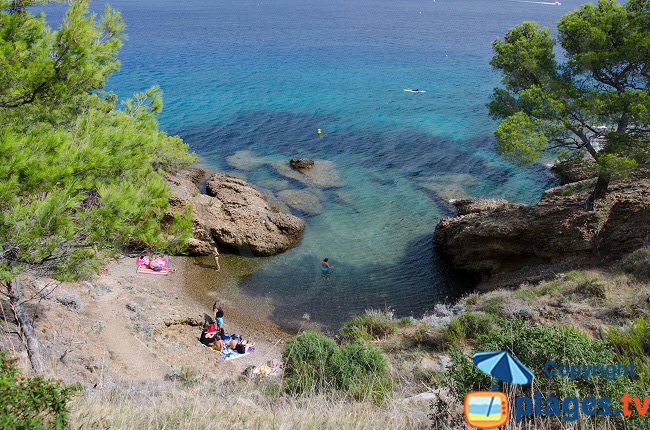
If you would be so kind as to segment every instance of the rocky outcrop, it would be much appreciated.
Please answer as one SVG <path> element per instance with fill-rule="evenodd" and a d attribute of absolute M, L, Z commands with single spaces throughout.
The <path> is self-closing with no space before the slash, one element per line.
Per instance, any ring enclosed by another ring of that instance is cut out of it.
<path fill-rule="evenodd" d="M 466 215 L 471 213 L 475 213 L 482 212 L 488 210 L 493 210 L 505 205 L 509 203 L 504 199 L 462 199 L 451 202 L 456 209 L 458 215 Z"/>
<path fill-rule="evenodd" d="M 561 184 L 567 184 L 581 181 L 595 177 L 597 173 L 595 162 L 592 157 L 586 157 L 584 158 L 573 158 L 557 161 L 551 168 L 551 172 L 560 180 Z"/>
<path fill-rule="evenodd" d="M 289 161 L 291 167 L 297 170 L 301 171 L 309 169 L 313 167 L 315 163 L 314 160 L 309 159 L 305 158 L 294 158 Z"/>
<path fill-rule="evenodd" d="M 299 241 L 305 226 L 303 221 L 299 218 L 271 205 L 264 195 L 244 180 L 224 173 L 217 173 L 209 177 L 206 183 L 206 195 L 200 192 L 199 185 L 207 174 L 200 169 L 192 169 L 173 175 L 168 175 L 167 179 L 173 195 L 170 200 L 172 212 L 182 212 L 188 206 L 192 207 L 193 234 L 188 243 L 190 253 L 198 255 L 206 255 L 212 253 L 212 243 L 239 248 L 241 252 L 264 256 L 280 253 L 293 246 Z"/>
<path fill-rule="evenodd" d="M 650 173 L 641 170 L 626 180 L 612 183 L 605 198 L 598 201 L 594 211 L 587 211 L 584 203 L 596 180 L 589 180 L 554 188 L 547 191 L 536 206 L 481 200 L 470 202 L 458 202 L 459 216 L 441 220 L 436 227 L 435 236 L 436 247 L 440 252 L 449 256 L 457 269 L 475 274 L 479 282 L 479 288 L 484 290 L 518 285 L 526 281 L 537 281 L 559 271 L 590 264 L 599 264 L 613 260 L 650 243 Z"/>
<path fill-rule="evenodd" d="M 304 190 L 284 190 L 277 193 L 277 197 L 285 204 L 306 214 L 312 215 L 316 215 L 321 213 L 323 209 L 321 201 L 317 194 L 317 190 L 312 191 L 303 189 Z"/>

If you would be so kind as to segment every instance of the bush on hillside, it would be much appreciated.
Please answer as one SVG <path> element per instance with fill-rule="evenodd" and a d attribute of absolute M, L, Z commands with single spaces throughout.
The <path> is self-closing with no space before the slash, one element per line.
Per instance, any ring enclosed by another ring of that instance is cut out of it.
<path fill-rule="evenodd" d="M 492 329 L 472 337 L 470 343 L 474 352 L 507 350 L 531 369 L 535 375 L 534 386 L 509 386 L 509 392 L 518 395 L 531 396 L 533 390 L 540 390 L 544 397 L 551 395 L 561 398 L 577 395 L 582 398 L 592 395 L 598 397 L 609 396 L 612 400 L 612 408 L 620 408 L 620 397 L 626 391 L 632 396 L 644 397 L 644 391 L 639 381 L 623 377 L 610 380 L 600 376 L 590 378 L 586 381 L 578 379 L 572 381 L 567 378 L 548 378 L 543 371 L 546 362 L 552 360 L 560 364 L 583 365 L 628 363 L 631 359 L 616 354 L 606 342 L 591 339 L 585 334 L 570 327 L 551 325 L 531 325 L 520 319 L 516 318 L 511 320 L 498 319 Z M 477 368 L 471 359 L 471 354 L 466 354 L 458 350 L 452 350 L 452 362 L 447 371 L 446 384 L 454 396 L 461 402 L 467 392 L 481 390 L 490 390 L 492 379 Z M 634 417 L 626 418 L 626 423 L 635 425 Z"/>
<path fill-rule="evenodd" d="M 624 271 L 631 274 L 640 280 L 650 280 L 650 248 L 641 248 L 631 254 L 623 260 L 622 267 Z"/>
<path fill-rule="evenodd" d="M 448 343 L 457 347 L 466 342 L 478 336 L 487 334 L 494 329 L 498 318 L 493 314 L 481 312 L 466 312 L 450 320 L 450 324 L 444 329 L 444 334 L 445 338 Z"/>
<path fill-rule="evenodd" d="M 650 320 L 643 318 L 639 318 L 627 326 L 622 328 L 614 327 L 610 327 L 606 332 L 605 337 L 607 341 L 614 349 L 620 357 L 624 357 L 628 360 L 634 362 L 638 370 L 639 376 L 646 385 L 650 383 Z"/>
<path fill-rule="evenodd" d="M 340 331 L 342 335 L 349 339 L 356 340 L 364 340 L 369 341 L 384 338 L 389 335 L 394 334 L 397 328 L 397 323 L 389 318 L 384 314 L 375 313 L 377 314 L 366 314 L 357 316 L 348 322 L 344 323 Z"/>
<path fill-rule="evenodd" d="M 307 331 L 297 336 L 287 343 L 282 354 L 285 367 L 285 389 L 292 394 L 308 394 L 323 393 L 342 394 L 360 400 L 370 399 L 378 403 L 382 402 L 390 390 L 390 380 L 388 376 L 388 367 L 385 357 L 374 345 L 358 342 L 347 343 L 340 347 L 330 338 L 322 334 L 312 331 Z"/>
<path fill-rule="evenodd" d="M 0 428 L 5 430 L 30 429 L 38 430 L 53 429 L 69 429 L 69 417 L 68 404 L 74 394 L 78 390 L 77 386 L 66 385 L 60 382 L 48 380 L 40 377 L 23 377 L 13 361 L 8 360 L 4 351 L 0 351 Z"/>

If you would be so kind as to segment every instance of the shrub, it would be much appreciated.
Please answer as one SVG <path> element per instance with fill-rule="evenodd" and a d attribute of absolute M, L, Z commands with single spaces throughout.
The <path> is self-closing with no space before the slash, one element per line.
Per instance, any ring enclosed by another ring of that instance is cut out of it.
<path fill-rule="evenodd" d="M 54 429 L 69 429 L 69 418 L 68 403 L 80 387 L 74 385 L 66 385 L 60 382 L 48 380 L 38 376 L 22 377 L 14 363 L 6 358 L 5 351 L 0 351 L 0 428 L 7 430 L 22 429 L 33 429 L 37 430 Z"/>
<path fill-rule="evenodd" d="M 286 388 L 290 393 L 321 392 L 331 389 L 332 379 L 330 364 L 330 358 L 339 349 L 335 341 L 325 335 L 312 331 L 306 331 L 289 341 L 282 351 L 284 366 Z"/>
<path fill-rule="evenodd" d="M 578 379 L 572 381 L 567 378 L 548 378 L 543 371 L 544 364 L 551 359 L 560 364 L 585 365 L 618 363 L 619 358 L 606 342 L 591 339 L 585 334 L 570 327 L 551 325 L 531 325 L 520 319 L 505 320 L 500 318 L 489 332 L 476 335 L 473 344 L 474 352 L 507 350 L 529 367 L 535 375 L 534 386 L 509 386 L 507 391 L 514 395 L 524 395 L 531 396 L 533 388 L 542 392 L 543 397 L 550 395 L 561 397 L 574 396 L 577 392 L 581 398 L 592 395 L 599 397 L 607 396 L 613 398 L 612 407 L 621 407 L 615 404 L 624 391 L 633 396 L 643 396 L 644 391 L 639 381 L 621 377 L 613 380 L 608 380 L 602 377 L 591 377 L 586 381 Z M 492 382 L 490 377 L 479 370 L 473 363 L 470 356 L 454 349 L 451 354 L 452 360 L 446 375 L 446 387 L 461 401 L 467 392 L 479 390 L 489 390 Z M 634 428 L 635 423 L 631 417 L 625 421 Z"/>
<path fill-rule="evenodd" d="M 650 280 L 650 248 L 642 248 L 632 253 L 623 260 L 622 267 L 624 271 L 631 274 L 639 280 Z"/>
<path fill-rule="evenodd" d="M 573 290 L 574 293 L 580 296 L 587 298 L 591 298 L 601 300 L 606 299 L 606 287 L 601 281 L 596 278 L 588 278 L 579 283 L 575 287 Z"/>
<path fill-rule="evenodd" d="M 345 344 L 340 347 L 330 338 L 317 332 L 307 331 L 297 336 L 287 343 L 282 353 L 285 366 L 285 389 L 292 394 L 308 394 L 328 392 L 334 394 L 338 393 L 361 400 L 370 399 L 378 403 L 382 402 L 390 391 L 391 387 L 387 363 L 385 357 L 374 345 L 362 342 L 353 342 Z"/>
<path fill-rule="evenodd" d="M 411 317 L 401 317 L 398 322 L 399 326 L 403 328 L 406 327 L 412 326 L 414 323 L 413 318 Z"/>
<path fill-rule="evenodd" d="M 384 314 L 363 314 L 355 317 L 351 320 L 343 324 L 340 330 L 342 335 L 349 339 L 356 340 L 371 340 L 380 339 L 395 333 L 397 326 L 396 322 L 387 318 Z"/>
<path fill-rule="evenodd" d="M 532 290 L 525 288 L 520 288 L 513 292 L 513 296 L 518 299 L 522 300 L 528 303 L 533 303 L 535 302 L 537 298 L 535 294 Z"/>
<path fill-rule="evenodd" d="M 545 296 L 551 294 L 556 291 L 561 290 L 564 286 L 562 282 L 558 281 L 554 281 L 550 282 L 544 283 L 534 290 L 534 293 L 538 296 Z"/>
<path fill-rule="evenodd" d="M 466 312 L 451 320 L 450 324 L 445 328 L 444 332 L 446 340 L 452 345 L 458 347 L 466 341 L 470 341 L 481 335 L 488 333 L 494 328 L 497 317 L 495 315 L 482 312 Z"/>
<path fill-rule="evenodd" d="M 370 399 L 377 403 L 383 402 L 391 388 L 388 376 L 388 367 L 385 357 L 374 345 L 361 342 L 351 342 L 343 345 L 331 358 L 330 364 L 335 376 L 337 389 L 346 392 L 358 400 Z"/>
<path fill-rule="evenodd" d="M 466 304 L 471 306 L 477 304 L 481 296 L 479 293 L 474 292 L 469 294 L 462 299 Z"/>
<path fill-rule="evenodd" d="M 650 320 L 643 318 L 638 318 L 628 326 L 623 328 L 611 327 L 606 330 L 605 339 L 611 345 L 621 358 L 622 361 L 633 361 L 637 366 L 639 375 L 646 386 L 650 381 Z"/>
<path fill-rule="evenodd" d="M 503 298 L 496 296 L 498 297 L 492 297 L 487 299 L 482 303 L 481 308 L 485 313 L 490 314 L 497 316 L 504 316 L 504 309 Z"/>

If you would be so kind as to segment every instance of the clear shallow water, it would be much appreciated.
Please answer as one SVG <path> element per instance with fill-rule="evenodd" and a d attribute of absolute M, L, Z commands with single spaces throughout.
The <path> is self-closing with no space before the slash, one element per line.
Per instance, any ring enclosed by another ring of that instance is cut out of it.
<path fill-rule="evenodd" d="M 520 170 L 500 160 L 493 150 L 492 123 L 484 105 L 499 78 L 490 69 L 491 41 L 522 20 L 536 20 L 549 27 L 580 1 L 570 1 L 558 6 L 501 0 L 372 1 L 328 0 L 237 1 L 122 0 L 110 2 L 124 14 L 130 37 L 121 53 L 122 69 L 107 85 L 123 98 L 158 83 L 165 91 L 165 109 L 159 118 L 164 129 L 182 136 L 210 167 L 233 172 L 275 191 L 305 188 L 301 183 L 281 176 L 269 165 L 243 171 L 232 168 L 225 159 L 243 149 L 270 161 L 300 156 L 332 161 L 343 181 L 341 187 L 313 189 L 323 208 L 318 215 L 304 215 L 308 226 L 301 245 L 279 256 L 268 258 L 262 267 L 238 280 L 238 287 L 247 295 L 275 302 L 274 319 L 291 322 L 308 312 L 313 320 L 332 325 L 365 309 L 393 305 L 399 314 L 421 315 L 439 301 L 454 298 L 468 287 L 434 253 L 431 237 L 437 220 L 451 212 L 445 200 L 456 196 L 504 197 L 512 201 L 533 202 L 553 181 L 543 166 Z M 327 255 L 337 268 L 327 279 L 321 275 L 318 262 Z M 54 22 L 60 14 L 61 6 L 45 7 Z M 428 90 L 418 94 L 403 92 L 408 86 Z M 95 2 L 93 8 L 101 11 L 104 2 Z M 316 128 L 324 130 L 318 138 Z"/>

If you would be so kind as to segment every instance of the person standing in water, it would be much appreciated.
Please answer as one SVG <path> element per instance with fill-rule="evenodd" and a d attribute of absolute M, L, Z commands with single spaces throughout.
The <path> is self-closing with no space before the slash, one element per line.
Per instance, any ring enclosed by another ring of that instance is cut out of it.
<path fill-rule="evenodd" d="M 220 271 L 220 267 L 219 258 L 220 254 L 219 253 L 216 244 L 213 248 L 213 257 L 215 262 L 216 270 L 216 271 Z"/>
<path fill-rule="evenodd" d="M 329 262 L 329 258 L 326 258 L 322 261 L 321 266 L 321 271 L 325 274 L 329 273 L 330 269 L 331 269 L 335 268 Z"/>

